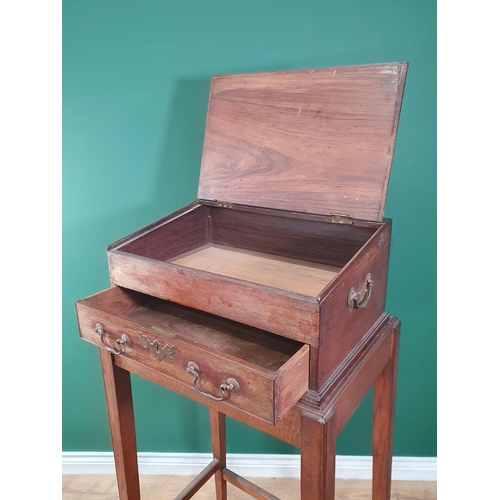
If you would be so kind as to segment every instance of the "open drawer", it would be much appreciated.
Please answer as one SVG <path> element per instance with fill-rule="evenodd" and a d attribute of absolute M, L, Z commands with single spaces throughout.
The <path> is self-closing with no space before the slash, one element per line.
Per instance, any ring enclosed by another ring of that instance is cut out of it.
<path fill-rule="evenodd" d="M 161 373 L 200 393 L 208 399 L 219 401 L 223 412 L 223 404 L 240 409 L 274 425 L 300 398 L 308 390 L 309 374 L 309 346 L 301 343 L 180 305 L 116 286 L 77 302 L 76 306 L 81 338 Z"/>

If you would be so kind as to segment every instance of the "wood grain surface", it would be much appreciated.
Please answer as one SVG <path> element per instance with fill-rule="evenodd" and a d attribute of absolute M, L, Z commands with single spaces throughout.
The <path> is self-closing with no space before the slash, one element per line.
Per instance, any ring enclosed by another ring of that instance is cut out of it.
<path fill-rule="evenodd" d="M 184 393 L 190 398 L 202 393 L 202 402 L 222 397 L 221 386 L 231 377 L 239 383 L 238 390 L 225 394 L 220 407 L 233 406 L 275 425 L 308 389 L 309 373 L 309 346 L 301 344 L 197 311 L 159 300 L 151 300 L 121 314 L 116 314 L 110 304 L 118 304 L 120 311 L 127 299 L 119 302 L 117 289 L 112 288 L 92 297 L 77 302 L 77 314 L 81 338 L 100 347 L 102 352 L 110 354 L 104 350 L 105 345 L 116 350 L 120 338 L 125 334 L 129 337 L 129 342 L 115 359 L 119 364 L 122 359 L 130 359 L 135 364 L 143 366 L 182 384 Z M 191 362 L 197 365 L 195 373 L 186 370 Z M 98 323 L 102 326 L 103 336 L 94 329 Z M 129 292 L 122 289 L 122 294 L 130 300 Z M 109 304 L 102 298 L 108 295 L 111 300 Z M 293 383 L 292 387 L 283 388 L 289 381 Z M 161 351 L 168 356 L 156 356 Z M 101 305 L 96 308 L 93 304 L 97 302 Z"/>
<path fill-rule="evenodd" d="M 218 76 L 212 78 L 198 194 L 199 199 L 214 199 L 248 205 L 323 214 L 347 214 L 354 218 L 378 221 L 382 219 L 406 72 L 406 62 L 371 65 Z"/>
<path fill-rule="evenodd" d="M 182 266 L 205 271 L 287 291 L 311 297 L 317 296 L 323 289 L 338 273 L 340 269 L 336 267 L 270 255 L 264 253 L 217 245 L 209 244 L 170 260 L 170 262 Z"/>
<path fill-rule="evenodd" d="M 102 346 L 98 336 L 86 331 L 92 330 L 98 320 L 107 327 L 107 339 L 112 341 L 114 330 L 131 330 L 131 335 L 140 330 L 148 330 L 149 337 L 158 339 L 161 344 L 181 342 L 201 348 L 206 345 L 211 352 L 218 351 L 270 370 L 276 371 L 303 347 L 300 343 L 199 311 L 188 308 L 119 287 L 112 287 L 100 293 L 78 302 L 77 307 L 81 333 L 89 335 L 88 340 Z"/>
<path fill-rule="evenodd" d="M 381 226 L 350 263 L 344 267 L 334 281 L 334 286 L 328 294 L 324 296 L 320 308 L 320 323 L 321 349 L 318 350 L 317 387 L 321 386 L 357 345 L 363 337 L 384 313 L 386 299 L 388 272 L 388 263 L 391 234 L 391 225 L 387 223 L 386 227 Z M 363 286 L 369 273 L 374 283 L 367 304 L 364 308 L 350 310 L 347 301 L 351 288 L 358 292 Z M 312 381 L 317 378 L 312 376 Z"/>
<path fill-rule="evenodd" d="M 120 251 L 112 251 L 108 255 L 112 284 L 139 291 L 149 295 L 167 300 L 261 329 L 315 346 L 319 344 L 319 308 L 314 299 L 284 291 L 263 287 L 224 276 L 219 276 L 202 271 L 190 271 L 186 268 L 163 262 L 131 255 Z"/>

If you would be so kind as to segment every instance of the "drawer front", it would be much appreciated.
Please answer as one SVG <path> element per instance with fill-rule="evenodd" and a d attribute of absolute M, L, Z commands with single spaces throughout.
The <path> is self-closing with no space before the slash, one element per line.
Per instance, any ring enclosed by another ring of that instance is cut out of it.
<path fill-rule="evenodd" d="M 220 412 L 228 405 L 251 414 L 265 421 L 275 425 L 281 416 L 304 394 L 308 387 L 308 345 L 304 347 L 276 372 L 260 367 L 213 349 L 209 349 L 199 344 L 193 345 L 175 334 L 167 335 L 148 330 L 128 319 L 91 307 L 81 301 L 76 304 L 81 338 L 101 348 L 110 350 L 118 356 L 124 357 L 158 372 L 184 385 L 186 390 L 183 394 L 187 396 L 196 392 L 220 406 Z M 294 376 L 293 388 L 287 386 L 287 380 Z"/>

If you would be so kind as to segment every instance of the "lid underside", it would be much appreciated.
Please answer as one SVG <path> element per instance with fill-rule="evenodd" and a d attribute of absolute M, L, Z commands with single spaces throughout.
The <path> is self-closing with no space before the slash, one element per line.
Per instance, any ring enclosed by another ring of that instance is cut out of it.
<path fill-rule="evenodd" d="M 238 204 L 320 214 L 344 214 L 356 219 L 378 221 L 382 220 L 403 90 L 407 67 L 406 63 L 383 64 L 265 73 L 218 76 L 212 78 L 198 194 L 199 199 L 219 200 Z"/>

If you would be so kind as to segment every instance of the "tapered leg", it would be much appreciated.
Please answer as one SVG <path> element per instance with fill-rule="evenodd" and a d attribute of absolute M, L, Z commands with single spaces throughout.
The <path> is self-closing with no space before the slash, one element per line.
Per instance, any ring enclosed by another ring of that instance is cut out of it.
<path fill-rule="evenodd" d="M 322 418 L 307 414 L 303 414 L 301 422 L 301 500 L 333 500 L 335 495 L 335 456 L 336 440 L 334 424 L 336 419 L 333 410 L 329 415 Z"/>
<path fill-rule="evenodd" d="M 374 385 L 374 409 L 373 432 L 373 472 L 372 495 L 373 500 L 390 500 L 393 442 L 395 409 L 397 366 L 399 343 L 399 335 L 400 327 L 399 321 L 393 332 L 392 354 L 388 363 L 376 379 Z"/>
<path fill-rule="evenodd" d="M 115 365 L 113 355 L 103 349 L 99 349 L 109 418 L 119 495 L 120 500 L 140 500 L 140 493 L 135 428 L 132 399 L 130 376 L 129 372 L 120 368 Z"/>
<path fill-rule="evenodd" d="M 223 478 L 222 471 L 226 466 L 226 434 L 225 415 L 210 407 L 210 420 L 212 443 L 212 449 L 214 458 L 218 460 L 220 464 L 220 468 L 215 474 L 216 500 L 227 500 L 227 484 L 225 479 Z"/>

